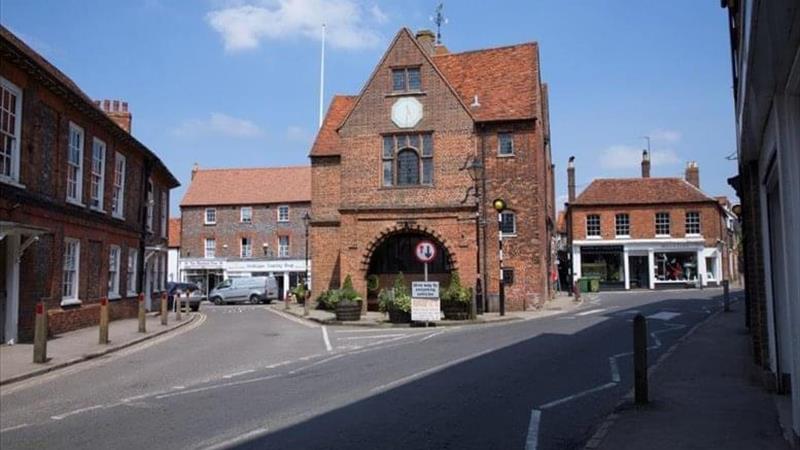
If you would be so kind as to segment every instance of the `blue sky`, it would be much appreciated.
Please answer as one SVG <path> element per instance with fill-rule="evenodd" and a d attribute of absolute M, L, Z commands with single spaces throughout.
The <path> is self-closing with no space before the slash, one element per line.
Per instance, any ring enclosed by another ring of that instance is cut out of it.
<path fill-rule="evenodd" d="M 358 93 L 397 30 L 404 25 L 414 30 L 433 27 L 429 19 L 438 1 L 310 0 L 61 0 L 3 0 L 0 21 L 71 77 L 90 97 L 128 100 L 133 114 L 133 134 L 159 155 L 184 185 L 173 193 L 173 200 L 182 198 L 194 161 L 206 168 L 304 164 L 318 124 L 319 23 L 328 22 L 325 106 L 333 93 Z M 553 157 L 556 164 L 558 203 L 564 203 L 566 190 L 565 169 L 567 157 L 575 154 L 579 191 L 595 177 L 638 176 L 641 150 L 646 144 L 642 136 L 651 135 L 654 176 L 682 176 L 686 160 L 699 162 L 702 188 L 712 195 L 734 195 L 725 180 L 736 171 L 736 163 L 724 157 L 736 150 L 726 14 L 717 1 L 595 0 L 526 0 L 514 1 L 450 0 L 444 4 L 449 23 L 443 28 L 443 40 L 452 52 L 532 41 L 539 41 L 543 79 L 549 84 Z M 178 214 L 178 201 L 173 201 L 172 214 Z"/>

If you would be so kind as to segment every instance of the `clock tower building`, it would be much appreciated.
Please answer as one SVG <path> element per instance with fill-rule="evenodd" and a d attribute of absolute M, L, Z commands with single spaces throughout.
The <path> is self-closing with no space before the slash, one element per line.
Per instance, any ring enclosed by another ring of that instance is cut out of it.
<path fill-rule="evenodd" d="M 348 274 L 369 308 L 375 307 L 378 290 L 391 286 L 400 271 L 408 281 L 423 279 L 424 268 L 413 253 L 420 240 L 435 244 L 435 256 L 429 264 L 429 278 L 446 285 L 457 270 L 463 283 L 473 287 L 480 281 L 486 295 L 486 308 L 496 311 L 501 269 L 498 257 L 498 236 L 502 232 L 504 253 L 503 264 L 507 310 L 519 310 L 540 307 L 549 297 L 548 276 L 553 264 L 551 241 L 554 221 L 553 176 L 550 152 L 546 85 L 540 81 L 538 45 L 533 43 L 452 54 L 442 45 L 435 44 L 432 32 L 422 31 L 414 35 L 407 29 L 400 29 L 358 96 L 335 95 L 311 150 L 312 190 L 310 245 L 313 262 L 312 299 L 324 290 L 339 287 Z M 490 204 L 494 198 L 504 198 L 509 208 L 499 217 Z"/>

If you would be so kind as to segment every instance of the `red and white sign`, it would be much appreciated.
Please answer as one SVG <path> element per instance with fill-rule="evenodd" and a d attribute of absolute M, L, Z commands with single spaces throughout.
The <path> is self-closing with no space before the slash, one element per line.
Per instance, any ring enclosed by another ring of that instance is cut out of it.
<path fill-rule="evenodd" d="M 423 263 L 427 263 L 431 261 L 435 258 L 436 254 L 436 247 L 431 241 L 423 240 L 418 243 L 415 249 L 415 255 L 418 260 Z"/>

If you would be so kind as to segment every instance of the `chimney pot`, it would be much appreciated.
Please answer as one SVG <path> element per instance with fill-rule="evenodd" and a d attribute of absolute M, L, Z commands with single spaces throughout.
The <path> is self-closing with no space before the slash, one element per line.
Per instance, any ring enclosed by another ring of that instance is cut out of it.
<path fill-rule="evenodd" d="M 575 200 L 576 196 L 575 175 L 574 156 L 570 156 L 568 163 L 567 170 L 568 174 L 568 202 L 571 203 Z"/>
<path fill-rule="evenodd" d="M 422 29 L 417 32 L 415 37 L 417 41 L 425 50 L 431 56 L 435 54 L 435 42 L 436 38 L 434 32 L 428 29 Z"/>
<path fill-rule="evenodd" d="M 688 161 L 685 172 L 685 177 L 686 181 L 693 185 L 700 190 L 699 168 L 696 161 Z"/>
<path fill-rule="evenodd" d="M 651 164 L 649 152 L 647 150 L 643 150 L 642 155 L 641 170 L 642 174 L 642 178 L 649 178 L 650 174 Z"/>
<path fill-rule="evenodd" d="M 191 173 L 191 180 L 193 180 L 194 179 L 196 174 L 199 170 L 199 165 L 196 161 L 193 165 Z"/>

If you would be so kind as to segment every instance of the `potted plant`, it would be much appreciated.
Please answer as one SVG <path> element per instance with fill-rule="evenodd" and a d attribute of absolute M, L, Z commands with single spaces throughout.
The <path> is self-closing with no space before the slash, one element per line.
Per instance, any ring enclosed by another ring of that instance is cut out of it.
<path fill-rule="evenodd" d="M 441 293 L 441 306 L 446 320 L 465 320 L 469 319 L 470 305 L 472 297 L 472 293 L 471 289 L 462 286 L 458 272 L 452 272 L 451 279 L 449 286 Z"/>
<path fill-rule="evenodd" d="M 291 291 L 294 296 L 296 300 L 299 304 L 304 304 L 307 295 L 307 291 L 303 282 L 294 287 Z"/>
<path fill-rule="evenodd" d="M 334 311 L 336 316 L 336 320 L 341 321 L 355 321 L 360 320 L 362 299 L 353 287 L 350 275 L 347 275 L 342 288 L 330 295 L 328 301 L 334 305 Z"/>
<path fill-rule="evenodd" d="M 401 272 L 394 282 L 393 288 L 386 290 L 381 290 L 378 297 L 380 311 L 388 313 L 390 322 L 395 323 L 409 323 L 411 320 L 411 297 Z"/>

